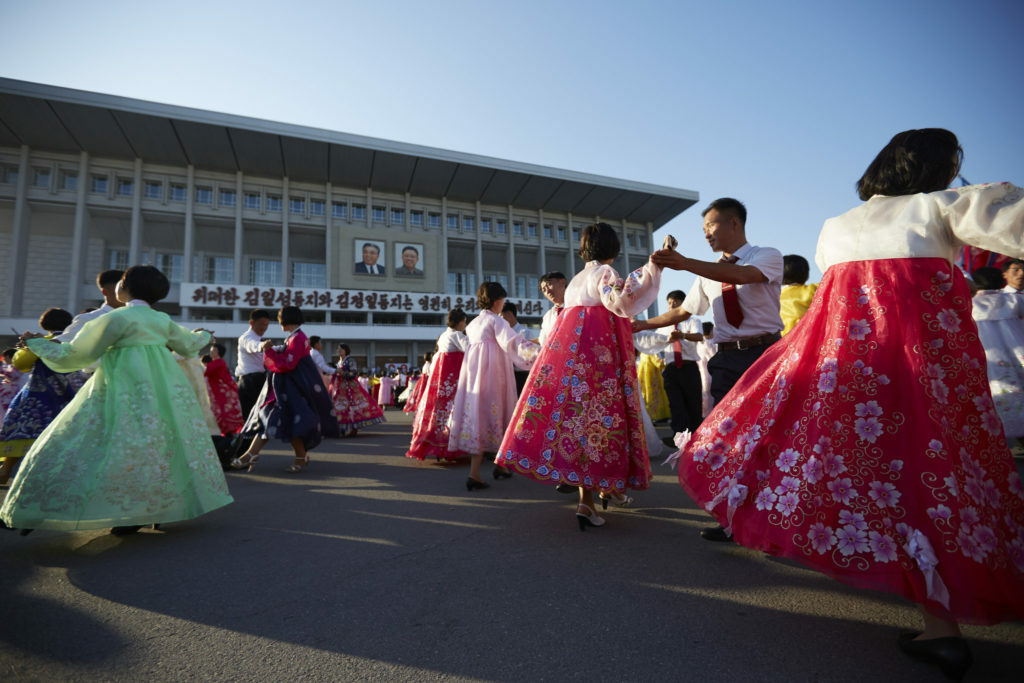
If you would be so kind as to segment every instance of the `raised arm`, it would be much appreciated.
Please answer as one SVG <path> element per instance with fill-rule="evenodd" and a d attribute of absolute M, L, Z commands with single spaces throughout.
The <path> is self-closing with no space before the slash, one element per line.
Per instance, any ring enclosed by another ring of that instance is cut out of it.
<path fill-rule="evenodd" d="M 661 277 L 661 267 L 649 261 L 642 267 L 632 272 L 625 278 L 619 278 L 613 268 L 608 265 L 601 265 L 593 276 L 598 278 L 597 284 L 598 292 L 602 303 L 606 309 L 622 317 L 630 318 L 642 312 L 656 301 Z"/>

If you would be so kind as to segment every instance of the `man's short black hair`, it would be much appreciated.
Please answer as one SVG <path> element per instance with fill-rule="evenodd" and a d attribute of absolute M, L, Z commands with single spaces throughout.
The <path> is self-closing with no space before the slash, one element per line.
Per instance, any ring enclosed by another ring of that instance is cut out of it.
<path fill-rule="evenodd" d="M 809 263 L 803 256 L 793 254 L 783 256 L 784 267 L 783 278 L 783 284 L 806 284 L 809 277 Z"/>
<path fill-rule="evenodd" d="M 502 313 L 511 312 L 514 317 L 518 318 L 518 308 L 515 303 L 506 301 L 502 308 Z"/>
<path fill-rule="evenodd" d="M 39 326 L 48 332 L 61 332 L 71 324 L 73 318 L 69 312 L 60 308 L 49 308 L 43 313 L 39 319 Z"/>
<path fill-rule="evenodd" d="M 316 335 L 312 335 L 314 336 L 309 337 L 309 343 L 310 347 L 315 347 L 317 343 L 321 342 L 321 337 Z"/>
<path fill-rule="evenodd" d="M 980 267 L 971 272 L 971 278 L 980 290 L 1001 290 L 1005 284 L 1002 272 L 997 267 Z"/>
<path fill-rule="evenodd" d="M 1001 272 L 1004 273 L 1013 265 L 1018 265 L 1024 268 L 1024 259 L 1012 258 L 1004 262 L 1001 268 Z"/>
<path fill-rule="evenodd" d="M 747 219 L 747 211 L 745 205 L 737 199 L 727 197 L 714 200 L 701 214 L 703 217 L 712 210 L 733 215 L 737 217 L 744 227 Z"/>
<path fill-rule="evenodd" d="M 271 317 L 270 313 L 265 309 L 255 309 L 250 313 L 249 320 L 251 322 L 255 322 L 262 319 L 270 319 Z"/>
<path fill-rule="evenodd" d="M 562 272 L 556 271 L 551 271 L 541 276 L 538 284 L 543 284 L 551 280 L 567 280 L 566 276 Z"/>
<path fill-rule="evenodd" d="M 672 290 L 666 295 L 666 299 L 675 299 L 679 301 L 685 300 L 685 294 L 680 290 Z"/>
<path fill-rule="evenodd" d="M 97 285 L 101 289 L 116 285 L 121 279 L 123 277 L 124 271 L 117 269 L 109 269 L 98 274 L 97 279 Z"/>

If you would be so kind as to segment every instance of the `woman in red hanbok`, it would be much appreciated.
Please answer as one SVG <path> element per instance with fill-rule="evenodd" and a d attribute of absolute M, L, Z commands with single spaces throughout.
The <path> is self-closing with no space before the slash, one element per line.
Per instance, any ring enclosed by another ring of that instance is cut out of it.
<path fill-rule="evenodd" d="M 403 409 L 403 412 L 410 413 L 415 413 L 418 408 L 420 399 L 427 389 L 427 385 L 426 381 L 429 377 L 431 363 L 429 359 L 425 361 L 420 374 L 415 380 L 408 399 Z"/>
<path fill-rule="evenodd" d="M 238 433 L 241 429 L 244 422 L 242 414 L 237 385 L 232 376 L 223 358 L 226 350 L 222 344 L 217 343 L 212 345 L 209 350 L 210 361 L 206 365 L 204 371 L 212 410 L 222 435 L 230 435 Z"/>
<path fill-rule="evenodd" d="M 824 274 L 818 293 L 800 325 L 765 352 L 705 420 L 681 454 L 678 473 L 684 489 L 745 546 L 791 558 L 848 584 L 901 594 L 923 608 L 925 632 L 902 635 L 899 645 L 907 654 L 939 665 L 949 677 L 961 677 L 972 661 L 956 622 L 983 624 L 1024 618 L 1024 491 L 993 405 L 967 283 L 952 261 L 961 245 L 970 244 L 1009 254 L 1024 255 L 1024 192 L 1008 183 L 945 189 L 956 175 L 962 154 L 954 134 L 938 128 L 899 133 L 871 164 L 857 185 L 864 204 L 824 223 L 815 257 Z"/>
<path fill-rule="evenodd" d="M 443 459 L 454 460 L 456 456 L 448 451 L 449 435 L 447 423 L 458 384 L 459 376 L 468 344 L 468 339 L 464 332 L 467 325 L 467 315 L 460 309 L 454 309 L 448 313 L 447 328 L 437 341 L 437 352 L 434 357 L 434 370 L 416 412 L 411 443 L 405 456 L 422 460 L 431 456 L 439 460 Z M 428 379 L 420 379 L 426 383 Z"/>
<path fill-rule="evenodd" d="M 619 499 L 626 488 L 647 489 L 651 477 L 630 320 L 657 300 L 661 269 L 649 262 L 622 280 L 611 265 L 621 250 L 615 228 L 600 222 L 586 227 L 581 235 L 580 258 L 587 264 L 566 287 L 564 306 L 535 363 L 500 446 L 496 463 L 550 485 L 569 484 L 580 488 L 580 501 L 576 513 L 580 529 L 606 524 L 594 511 L 593 490 Z"/>
<path fill-rule="evenodd" d="M 339 351 L 338 371 L 332 376 L 329 390 L 338 422 L 341 435 L 353 437 L 357 435 L 358 429 L 380 423 L 385 421 L 381 407 L 374 401 L 358 380 L 354 361 L 350 357 L 350 348 L 345 344 L 340 344 Z"/>

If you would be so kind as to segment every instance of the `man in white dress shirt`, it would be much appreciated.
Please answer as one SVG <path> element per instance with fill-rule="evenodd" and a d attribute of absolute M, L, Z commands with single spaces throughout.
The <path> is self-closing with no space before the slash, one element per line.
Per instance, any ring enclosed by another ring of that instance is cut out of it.
<path fill-rule="evenodd" d="M 702 387 L 699 365 L 699 357 L 696 343 L 703 340 L 700 322 L 697 318 L 688 315 L 681 322 L 661 328 L 659 332 L 667 336 L 672 340 L 658 353 L 665 364 L 662 376 L 665 391 L 668 398 L 671 417 L 671 427 L 673 434 L 689 429 L 693 433 L 703 420 L 702 401 Z M 667 295 L 667 303 L 670 311 L 686 312 L 682 307 L 686 297 L 681 290 L 674 290 Z M 674 447 L 671 437 L 663 440 L 670 447 Z M 671 335 L 678 330 L 682 335 Z"/>
<path fill-rule="evenodd" d="M 712 251 L 723 253 L 718 262 L 707 262 L 687 257 L 673 250 L 661 250 L 652 255 L 651 260 L 661 267 L 692 272 L 698 277 L 680 309 L 668 312 L 650 320 L 634 322 L 634 329 L 649 329 L 684 321 L 692 315 L 703 315 L 710 307 L 714 317 L 714 340 L 718 350 L 708 363 L 711 380 L 711 395 L 717 405 L 744 373 L 780 336 L 783 325 L 780 313 L 780 300 L 784 258 L 777 249 L 750 245 L 745 235 L 746 207 L 734 198 L 720 198 L 711 203 L 703 213 L 703 231 Z M 708 540 L 727 541 L 732 539 L 720 528 L 702 529 L 702 536 Z"/>
<path fill-rule="evenodd" d="M 249 328 L 238 339 L 236 375 L 243 419 L 247 419 L 258 399 L 266 379 L 266 372 L 264 364 L 264 354 L 262 348 L 262 338 L 270 325 L 270 313 L 264 309 L 256 309 L 250 313 Z"/>
<path fill-rule="evenodd" d="M 322 355 L 322 338 L 315 335 L 309 338 L 310 348 L 311 346 L 310 355 L 321 374 L 332 375 L 336 373 L 336 368 L 330 366 L 325 360 Z"/>
<path fill-rule="evenodd" d="M 567 284 L 566 276 L 562 273 L 557 271 L 553 271 L 541 276 L 539 283 L 540 292 L 554 305 L 543 315 L 541 329 L 538 341 L 543 346 L 563 308 L 565 291 Z"/>
<path fill-rule="evenodd" d="M 80 330 L 88 322 L 125 304 L 117 300 L 115 292 L 116 286 L 123 276 L 123 271 L 115 269 L 102 271 L 96 278 L 97 286 L 104 299 L 104 303 L 98 308 L 88 312 L 77 315 L 72 321 L 71 325 L 65 329 L 63 333 L 56 338 L 60 341 L 71 341 Z M 83 370 L 90 374 L 96 366 L 92 366 Z"/>
<path fill-rule="evenodd" d="M 1002 269 L 1003 275 L 1006 285 L 1002 291 L 1024 295 L 1024 260 L 1020 259 L 1010 259 L 1004 263 Z"/>

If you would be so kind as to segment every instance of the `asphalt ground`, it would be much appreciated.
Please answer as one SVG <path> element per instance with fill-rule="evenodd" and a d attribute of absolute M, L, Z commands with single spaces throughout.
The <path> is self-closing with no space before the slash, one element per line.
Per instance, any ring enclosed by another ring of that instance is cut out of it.
<path fill-rule="evenodd" d="M 905 658 L 895 645 L 898 633 L 919 627 L 916 610 L 900 598 L 849 588 L 811 570 L 733 545 L 705 542 L 697 532 L 710 521 L 683 493 L 672 470 L 657 463 L 651 489 L 635 493 L 635 507 L 607 511 L 607 527 L 578 531 L 572 497 L 518 476 L 469 494 L 464 486 L 468 466 L 413 462 L 403 456 L 411 432 L 409 416 L 391 410 L 386 424 L 360 432 L 357 438 L 331 440 L 312 453 L 312 465 L 298 476 L 282 473 L 292 458 L 285 444 L 267 446 L 255 472 L 227 474 L 234 504 L 197 519 L 118 538 L 101 531 L 0 533 L 0 681 L 109 680 L 290 681 L 294 680 L 723 681 L 943 681 L 938 670 Z M 1024 680 L 1024 623 L 965 628 L 976 661 L 967 681 Z"/>

